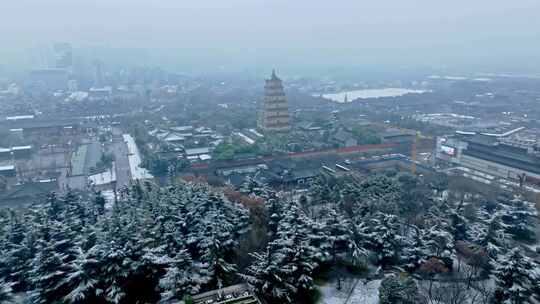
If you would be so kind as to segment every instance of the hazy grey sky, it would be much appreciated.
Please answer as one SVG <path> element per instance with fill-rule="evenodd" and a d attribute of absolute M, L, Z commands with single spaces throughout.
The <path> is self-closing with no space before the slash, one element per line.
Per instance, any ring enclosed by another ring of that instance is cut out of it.
<path fill-rule="evenodd" d="M 402 64 L 416 64 L 451 65 L 455 63 L 506 64 L 515 60 L 517 65 L 530 60 L 535 67 L 540 58 L 540 0 L 333 0 L 88 0 L 0 0 L 0 42 L 4 59 L 17 54 L 15 50 L 58 41 L 68 41 L 76 45 L 105 45 L 117 47 L 155 48 L 163 50 L 167 60 L 192 55 L 198 60 L 204 60 L 206 55 L 216 62 L 231 60 L 255 63 L 259 59 L 307 63 L 311 60 L 326 61 L 337 64 L 375 62 Z"/>

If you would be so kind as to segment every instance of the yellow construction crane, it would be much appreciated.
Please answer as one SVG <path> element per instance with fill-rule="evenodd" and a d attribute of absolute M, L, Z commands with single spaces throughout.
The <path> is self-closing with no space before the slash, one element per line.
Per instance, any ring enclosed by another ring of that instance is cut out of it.
<path fill-rule="evenodd" d="M 411 149 L 411 162 L 412 160 L 411 168 L 411 172 L 414 176 L 416 174 L 416 170 L 417 152 L 417 146 L 420 136 L 420 132 L 417 131 L 412 144 Z"/>

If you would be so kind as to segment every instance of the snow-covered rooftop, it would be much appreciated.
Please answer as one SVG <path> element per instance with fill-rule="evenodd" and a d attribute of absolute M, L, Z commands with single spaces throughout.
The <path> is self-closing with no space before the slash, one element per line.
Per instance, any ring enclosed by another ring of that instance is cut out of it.
<path fill-rule="evenodd" d="M 89 182 L 96 186 L 99 185 L 105 185 L 113 182 L 116 181 L 115 163 L 113 161 L 111 169 L 104 172 L 88 176 L 88 178 Z"/>
<path fill-rule="evenodd" d="M 186 155 L 191 156 L 203 154 L 210 154 L 211 150 L 211 148 L 209 147 L 202 147 L 200 148 L 196 148 L 186 149 L 185 151 Z"/>
<path fill-rule="evenodd" d="M 15 166 L 13 165 L 4 165 L 0 166 L 0 171 L 5 171 L 14 170 L 15 168 Z"/>

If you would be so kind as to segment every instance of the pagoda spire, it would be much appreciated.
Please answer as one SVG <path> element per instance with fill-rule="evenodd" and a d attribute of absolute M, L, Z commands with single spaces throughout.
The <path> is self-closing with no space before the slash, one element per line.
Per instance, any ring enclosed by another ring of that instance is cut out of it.
<path fill-rule="evenodd" d="M 272 72 L 271 79 L 278 79 L 277 75 L 276 74 L 275 69 L 272 69 Z"/>

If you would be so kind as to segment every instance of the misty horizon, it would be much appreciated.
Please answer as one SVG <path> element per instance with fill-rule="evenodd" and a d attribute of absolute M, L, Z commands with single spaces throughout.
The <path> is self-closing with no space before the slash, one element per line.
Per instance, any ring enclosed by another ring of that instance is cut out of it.
<path fill-rule="evenodd" d="M 129 304 L 133 303 L 180 304 L 515 304 L 540 303 L 540 36 L 540 0 L 476 0 L 472 1 L 396 0 L 3 0 L 0 10 L 0 303 Z"/>
<path fill-rule="evenodd" d="M 0 65 L 12 70 L 29 69 L 41 64 L 35 57 L 36 50 L 57 42 L 70 42 L 74 47 L 74 56 L 92 57 L 112 63 L 125 61 L 128 65 L 154 65 L 179 70 L 244 70 L 259 66 L 278 66 L 288 69 L 372 66 L 383 69 L 454 69 L 462 71 L 508 72 L 533 72 L 538 70 L 540 23 L 534 15 L 540 8 L 540 2 L 528 0 L 512 3 L 504 1 L 476 1 L 472 3 L 463 0 L 442 3 L 420 0 L 403 3 L 389 0 L 373 2 L 347 0 L 336 3 L 321 1 L 274 1 L 267 3 L 260 1 L 232 0 L 225 3 L 210 0 L 198 1 L 71 1 L 59 0 L 47 1 L 26 0 L 6 3 L 0 29 L 2 44 Z"/>

